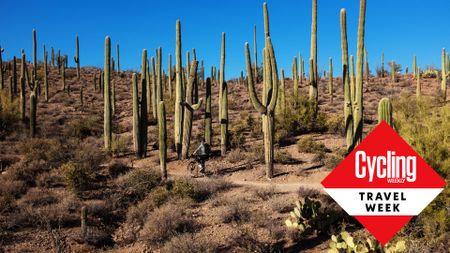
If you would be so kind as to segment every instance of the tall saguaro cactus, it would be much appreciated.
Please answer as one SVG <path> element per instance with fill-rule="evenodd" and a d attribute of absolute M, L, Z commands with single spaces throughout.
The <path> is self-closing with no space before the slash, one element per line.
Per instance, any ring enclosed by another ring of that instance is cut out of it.
<path fill-rule="evenodd" d="M 265 152 L 266 176 L 269 179 L 273 177 L 273 168 L 274 148 L 273 144 L 275 124 L 274 119 L 274 111 L 276 107 L 278 92 L 278 77 L 276 61 L 274 51 L 269 35 L 266 39 L 266 46 L 264 50 L 264 75 L 263 98 L 262 103 L 258 98 L 255 89 L 255 84 L 253 77 L 251 65 L 250 52 L 248 43 L 245 44 L 247 69 L 247 74 L 248 88 L 251 101 L 255 108 L 262 116 Z"/>
<path fill-rule="evenodd" d="M 76 64 L 76 68 L 77 78 L 79 81 L 80 77 L 80 67 L 79 50 L 79 38 L 77 34 L 76 39 L 76 56 L 74 56 L 74 60 Z"/>
<path fill-rule="evenodd" d="M 329 61 L 329 68 L 328 77 L 329 81 L 328 83 L 329 87 L 329 91 L 330 101 L 333 102 L 333 70 L 332 59 L 330 56 Z"/>
<path fill-rule="evenodd" d="M 172 56 L 173 55 L 169 54 L 168 65 L 168 70 L 167 68 L 168 74 L 168 79 L 167 77 L 168 87 L 169 99 L 172 99 L 172 73 Z"/>
<path fill-rule="evenodd" d="M 292 68 L 292 73 L 293 85 L 294 97 L 297 98 L 298 96 L 298 91 L 299 87 L 298 80 L 298 68 L 297 59 L 298 58 L 294 57 L 294 60 Z"/>
<path fill-rule="evenodd" d="M 156 61 L 157 59 L 156 66 L 156 102 L 158 113 L 159 111 L 158 107 L 160 101 L 163 101 L 163 81 L 162 62 L 162 49 L 160 46 L 157 50 L 157 56 Z"/>
<path fill-rule="evenodd" d="M 363 73 L 363 58 L 364 42 L 365 26 L 366 4 L 366 0 L 360 0 L 359 20 L 358 29 L 357 53 L 356 68 L 355 98 L 354 103 L 354 134 L 355 144 L 359 144 L 362 140 L 363 126 Z"/>
<path fill-rule="evenodd" d="M 417 70 L 417 75 L 416 73 L 417 78 L 416 91 L 416 97 L 418 100 L 421 99 L 421 88 L 420 75 L 421 77 L 420 71 L 420 67 L 418 67 Z"/>
<path fill-rule="evenodd" d="M 141 72 L 141 100 L 139 104 L 139 93 L 138 88 L 137 77 L 133 76 L 133 135 L 135 152 L 137 158 L 141 158 L 146 156 L 147 148 L 147 141 L 148 137 L 147 130 L 148 125 L 147 116 L 147 96 L 146 92 L 148 88 L 147 79 L 148 78 L 147 71 L 147 63 L 148 65 L 147 56 L 147 50 L 143 49 L 142 57 Z"/>
<path fill-rule="evenodd" d="M 350 73 L 350 84 L 351 96 L 352 102 L 355 98 L 355 88 L 356 80 L 355 69 L 355 65 L 354 56 L 352 55 L 350 55 L 350 69 L 349 67 Z"/>
<path fill-rule="evenodd" d="M 312 13 L 311 36 L 311 54 L 310 59 L 312 59 L 313 67 L 313 72 L 309 74 L 313 76 L 311 77 L 310 78 L 310 90 L 309 94 L 310 102 L 312 102 L 314 107 L 314 110 L 317 111 L 318 101 L 318 89 L 317 85 L 318 79 L 317 56 L 317 0 L 312 0 Z"/>
<path fill-rule="evenodd" d="M 161 176 L 163 180 L 167 179 L 167 165 L 166 167 L 167 161 L 167 139 L 166 118 L 166 114 L 164 101 L 159 101 L 158 104 L 158 113 L 159 135 L 159 154 L 160 162 Z"/>
<path fill-rule="evenodd" d="M 186 88 L 186 100 L 182 104 L 184 107 L 184 113 L 183 132 L 182 155 L 183 159 L 189 159 L 189 148 L 192 128 L 193 114 L 194 111 L 199 109 L 202 103 L 202 99 L 200 99 L 198 104 L 193 104 L 193 89 L 197 80 L 197 75 L 198 61 L 194 60 L 191 64 L 190 71 Z"/>
<path fill-rule="evenodd" d="M 285 115 L 286 111 L 286 107 L 285 90 L 285 77 L 284 70 L 282 69 L 280 70 L 281 74 L 280 83 L 278 99 L 277 106 L 276 108 L 279 108 L 279 113 L 282 113 L 280 114 Z"/>
<path fill-rule="evenodd" d="M 205 109 L 205 143 L 212 145 L 212 121 L 211 102 L 211 79 L 207 77 L 205 85 L 206 92 Z"/>
<path fill-rule="evenodd" d="M 46 102 L 48 102 L 48 91 L 49 93 L 48 84 L 48 76 L 47 63 L 48 53 L 45 48 L 45 44 L 44 47 L 44 58 L 43 62 L 44 66 L 44 97 Z"/>
<path fill-rule="evenodd" d="M 33 44 L 33 80 L 37 80 L 37 47 L 36 30 L 34 29 L 32 30 Z"/>
<path fill-rule="evenodd" d="M 20 87 L 20 117 L 22 121 L 25 121 L 26 107 L 26 67 L 27 69 L 26 63 L 26 59 L 25 54 L 23 49 L 22 48 L 21 64 L 21 68 Z"/>
<path fill-rule="evenodd" d="M 447 83 L 446 79 L 447 75 L 446 70 L 446 52 L 444 47 L 442 50 L 442 68 L 441 72 L 442 76 L 441 85 L 441 90 L 443 101 L 446 101 L 447 93 Z"/>
<path fill-rule="evenodd" d="M 112 133 L 112 117 L 111 94 L 110 81 L 111 58 L 111 41 L 109 35 L 105 39 L 105 45 L 104 68 L 104 147 L 107 151 L 111 149 Z"/>
<path fill-rule="evenodd" d="M 181 125 L 183 121 L 183 108 L 181 103 L 184 101 L 184 90 L 182 77 L 183 71 L 182 67 L 181 42 L 181 24 L 179 20 L 177 20 L 176 25 L 176 73 L 175 96 L 175 102 L 174 125 L 174 134 L 176 151 L 179 159 L 181 159 L 182 149 L 182 134 L 183 134 Z"/>
<path fill-rule="evenodd" d="M 157 80 L 156 67 L 155 58 L 153 57 L 151 58 L 152 64 L 152 70 L 151 93 L 151 99 L 152 111 L 153 119 L 157 119 L 157 102 L 158 98 L 157 93 Z"/>
<path fill-rule="evenodd" d="M 416 77 L 417 75 L 417 58 L 415 54 L 414 53 L 413 60 L 413 73 Z"/>
<path fill-rule="evenodd" d="M 378 110 L 378 123 L 380 123 L 383 121 L 384 121 L 389 125 L 392 127 L 393 126 L 392 115 L 392 106 L 390 101 L 389 98 L 383 98 L 379 101 Z"/>
<path fill-rule="evenodd" d="M 220 68 L 220 77 L 219 84 L 220 90 L 219 95 L 220 103 L 219 108 L 220 108 L 219 112 L 220 116 L 221 132 L 221 156 L 225 156 L 227 148 L 228 142 L 228 90 L 227 83 L 225 80 L 225 33 L 222 33 L 221 61 Z"/>
<path fill-rule="evenodd" d="M 381 58 L 381 76 L 383 79 L 384 75 L 384 71 L 385 73 L 384 66 L 384 53 L 382 53 Z"/>

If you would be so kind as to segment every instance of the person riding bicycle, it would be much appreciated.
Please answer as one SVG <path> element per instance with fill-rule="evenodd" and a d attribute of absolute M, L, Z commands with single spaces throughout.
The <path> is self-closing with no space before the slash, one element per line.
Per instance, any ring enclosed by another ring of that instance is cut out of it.
<path fill-rule="evenodd" d="M 196 158 L 200 165 L 200 170 L 198 171 L 202 174 L 204 174 L 206 169 L 205 162 L 209 159 L 211 151 L 210 148 L 210 146 L 207 142 L 206 144 L 204 138 L 202 138 L 199 146 L 193 153 L 196 157 Z"/>

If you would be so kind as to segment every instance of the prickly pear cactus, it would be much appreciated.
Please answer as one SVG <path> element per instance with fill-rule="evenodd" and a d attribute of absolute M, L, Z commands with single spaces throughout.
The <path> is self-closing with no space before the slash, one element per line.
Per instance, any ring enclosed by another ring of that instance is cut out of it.
<path fill-rule="evenodd" d="M 343 231 L 338 235 L 332 235 L 331 240 L 329 244 L 329 248 L 328 253 L 382 253 L 380 252 L 389 253 L 393 253 L 402 252 L 406 251 L 405 241 L 398 241 L 396 244 L 383 247 L 377 242 L 375 242 L 368 238 L 355 238 L 351 236 L 347 231 Z"/>

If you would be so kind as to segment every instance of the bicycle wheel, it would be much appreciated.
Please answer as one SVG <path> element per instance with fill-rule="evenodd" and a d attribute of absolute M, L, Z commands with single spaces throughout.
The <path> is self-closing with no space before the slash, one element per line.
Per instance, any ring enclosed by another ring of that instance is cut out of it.
<path fill-rule="evenodd" d="M 198 177 L 198 170 L 199 172 L 198 166 L 196 161 L 190 161 L 187 166 L 187 171 L 189 176 L 194 177 Z"/>

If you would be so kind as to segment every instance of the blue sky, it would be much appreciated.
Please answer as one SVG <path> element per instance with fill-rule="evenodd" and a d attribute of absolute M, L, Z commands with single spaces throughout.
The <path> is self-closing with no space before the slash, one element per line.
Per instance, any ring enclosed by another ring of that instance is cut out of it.
<path fill-rule="evenodd" d="M 253 47 L 253 25 L 257 24 L 259 53 L 263 45 L 263 23 L 262 0 L 235 0 L 221 1 L 203 0 L 189 1 L 185 0 L 125 1 L 121 3 L 110 1 L 59 1 L 55 0 L 39 1 L 30 0 L 10 1 L 2 2 L 1 16 L 3 25 L 0 34 L 0 45 L 5 48 L 4 59 L 10 59 L 14 55 L 19 56 L 21 48 L 25 49 L 30 60 L 32 46 L 31 33 L 33 28 L 37 28 L 38 48 L 38 57 L 42 60 L 42 44 L 46 45 L 49 50 L 51 46 L 69 55 L 69 65 L 74 66 L 75 39 L 77 33 L 80 37 L 80 57 L 82 66 L 102 66 L 103 62 L 105 36 L 110 35 L 113 45 L 120 43 L 122 69 L 139 69 L 140 57 L 143 47 L 147 49 L 151 55 L 155 55 L 155 49 L 160 46 L 163 48 L 163 65 L 167 67 L 167 55 L 175 52 L 175 23 L 178 18 L 182 23 L 183 57 L 188 49 L 196 48 L 197 59 L 204 59 L 208 74 L 210 65 L 218 66 L 220 61 L 221 33 L 225 31 L 227 35 L 226 58 L 226 78 L 236 77 L 245 68 L 244 43 L 248 40 Z M 450 7 L 450 0 L 415 0 L 403 1 L 381 0 L 368 0 L 366 22 L 366 47 L 368 51 L 371 70 L 380 65 L 381 51 L 385 53 L 385 64 L 392 59 L 411 70 L 413 54 L 417 54 L 419 64 L 423 69 L 430 64 L 440 68 L 441 62 L 440 56 L 442 47 L 450 48 L 450 36 L 448 18 Z M 285 69 L 287 76 L 291 74 L 291 66 L 294 56 L 301 52 L 305 59 L 309 59 L 310 45 L 311 13 L 311 0 L 269 0 L 271 35 L 274 45 L 279 67 Z M 359 0 L 318 0 L 318 52 L 319 70 L 327 69 L 329 56 L 333 58 L 335 75 L 341 75 L 341 62 L 339 12 L 341 8 L 347 8 L 347 21 L 350 53 L 355 55 Z"/>

